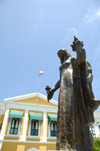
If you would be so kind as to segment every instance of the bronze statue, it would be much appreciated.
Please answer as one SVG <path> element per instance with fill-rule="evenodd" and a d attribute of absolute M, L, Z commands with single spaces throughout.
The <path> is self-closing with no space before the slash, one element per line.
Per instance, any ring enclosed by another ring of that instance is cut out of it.
<path fill-rule="evenodd" d="M 86 53 L 84 48 L 83 50 L 83 42 L 78 40 L 75 36 L 74 38 L 74 42 L 71 46 L 73 51 L 75 51 L 77 55 L 77 58 L 72 57 L 69 51 L 68 51 L 64 49 L 60 49 L 58 52 L 58 58 L 59 56 L 61 62 L 60 71 L 60 79 L 52 89 L 48 85 L 46 88 L 48 96 L 47 96 L 49 101 L 50 100 L 57 89 L 60 88 L 58 104 L 58 108 L 57 129 L 57 137 L 56 148 L 57 150 L 76 151 L 92 151 L 92 147 L 93 141 L 92 136 L 89 130 L 89 126 L 94 123 L 94 118 L 93 113 L 98 107 L 100 103 L 99 101 L 94 99 L 94 95 L 92 91 L 92 87 L 91 85 L 93 76 L 92 75 L 92 70 L 90 65 L 88 61 L 86 61 Z"/>

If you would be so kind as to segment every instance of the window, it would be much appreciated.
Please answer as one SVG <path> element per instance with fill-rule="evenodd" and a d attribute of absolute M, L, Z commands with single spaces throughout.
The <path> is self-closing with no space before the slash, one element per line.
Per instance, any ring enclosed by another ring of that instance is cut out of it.
<path fill-rule="evenodd" d="M 21 124 L 23 116 L 23 112 L 19 111 L 17 111 L 11 110 L 9 114 L 9 122 L 7 135 L 11 135 L 9 136 L 14 135 L 19 136 Z"/>
<path fill-rule="evenodd" d="M 91 125 L 90 128 L 90 130 L 94 138 L 96 138 L 95 129 L 93 125 Z"/>
<path fill-rule="evenodd" d="M 17 118 L 12 118 L 11 121 L 11 125 L 10 129 L 9 134 L 13 134 L 17 135 L 18 133 L 19 123 L 19 119 Z"/>
<path fill-rule="evenodd" d="M 49 126 L 49 137 L 56 137 L 57 135 L 57 115 L 55 114 L 48 114 L 48 118 Z"/>
<path fill-rule="evenodd" d="M 57 122 L 55 121 L 51 121 L 50 124 L 50 136 L 52 137 L 56 137 L 57 133 Z"/>
<path fill-rule="evenodd" d="M 40 130 L 43 119 L 43 117 L 42 113 L 38 113 L 30 112 L 29 115 L 29 137 L 34 137 L 39 138 L 40 136 Z"/>
<path fill-rule="evenodd" d="M 39 121 L 37 120 L 31 120 L 31 135 L 34 136 L 38 136 L 39 126 Z"/>

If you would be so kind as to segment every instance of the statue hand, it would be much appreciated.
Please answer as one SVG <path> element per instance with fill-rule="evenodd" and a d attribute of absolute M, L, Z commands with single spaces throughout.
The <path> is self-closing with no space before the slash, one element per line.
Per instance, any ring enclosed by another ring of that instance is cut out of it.
<path fill-rule="evenodd" d="M 53 88 L 52 90 L 51 88 L 48 93 L 48 102 L 51 98 L 52 99 L 54 92 Z"/>
<path fill-rule="evenodd" d="M 82 50 L 84 45 L 83 42 L 84 41 L 77 40 L 79 39 L 74 36 L 74 40 L 72 46 L 71 44 L 72 50 L 77 52 L 78 50 L 78 54 L 80 50 L 81 51 Z"/>
<path fill-rule="evenodd" d="M 76 70 L 78 68 L 80 64 L 84 63 L 86 59 L 86 53 L 84 48 L 82 47 L 84 46 L 83 41 L 78 40 L 74 35 L 74 40 L 72 45 L 71 46 L 73 51 L 76 51 L 77 56 L 76 61 L 76 66 L 75 64 L 76 68 L 75 66 Z"/>
<path fill-rule="evenodd" d="M 47 92 L 47 97 L 48 101 L 52 98 L 54 93 L 54 89 L 49 87 L 50 86 L 46 86 L 46 88 L 45 88 Z"/>

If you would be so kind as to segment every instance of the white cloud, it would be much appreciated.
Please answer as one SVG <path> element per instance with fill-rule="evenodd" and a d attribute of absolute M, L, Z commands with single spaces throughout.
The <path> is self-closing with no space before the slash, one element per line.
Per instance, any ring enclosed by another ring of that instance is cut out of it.
<path fill-rule="evenodd" d="M 100 7 L 98 8 L 89 8 L 87 12 L 83 18 L 82 20 L 85 24 L 92 23 L 99 21 L 100 21 Z"/>

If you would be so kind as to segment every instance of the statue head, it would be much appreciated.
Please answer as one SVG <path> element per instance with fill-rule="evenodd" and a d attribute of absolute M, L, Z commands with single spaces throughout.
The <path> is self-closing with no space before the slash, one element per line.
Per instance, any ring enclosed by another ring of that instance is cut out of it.
<path fill-rule="evenodd" d="M 61 63 L 62 63 L 70 57 L 71 55 L 69 51 L 65 49 L 61 49 L 57 51 L 59 52 L 57 53 L 59 58 L 60 58 Z"/>

